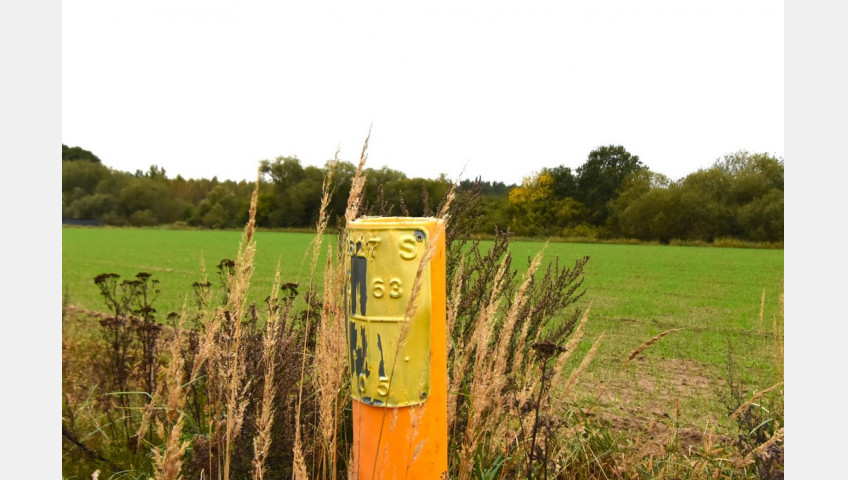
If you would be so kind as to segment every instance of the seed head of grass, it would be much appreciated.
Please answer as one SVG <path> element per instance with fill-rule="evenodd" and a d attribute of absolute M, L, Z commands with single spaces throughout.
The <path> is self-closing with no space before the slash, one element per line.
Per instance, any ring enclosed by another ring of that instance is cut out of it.
<path fill-rule="evenodd" d="M 632 351 L 630 353 L 627 358 L 624 362 L 624 366 L 628 364 L 641 353 L 652 345 L 660 341 L 662 338 L 671 333 L 682 330 L 681 328 L 674 328 L 665 331 L 659 334 L 645 342 Z"/>

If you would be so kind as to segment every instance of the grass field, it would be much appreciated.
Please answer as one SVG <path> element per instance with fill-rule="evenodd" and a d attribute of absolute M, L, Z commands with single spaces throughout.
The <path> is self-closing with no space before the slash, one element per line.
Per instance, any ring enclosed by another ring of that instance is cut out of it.
<path fill-rule="evenodd" d="M 679 409 L 680 422 L 698 429 L 724 421 L 716 392 L 724 388 L 728 352 L 734 353 L 738 379 L 758 391 L 774 384 L 775 368 L 772 324 L 781 314 L 780 298 L 784 268 L 784 250 L 763 250 L 666 246 L 548 243 L 545 261 L 559 257 L 561 263 L 569 267 L 577 257 L 591 256 L 585 270 L 586 295 L 580 303 L 582 310 L 591 305 L 586 337 L 580 347 L 586 351 L 599 335 L 604 334 L 598 356 L 583 378 L 582 403 L 625 421 L 670 417 Z M 186 231 L 151 229 L 64 228 L 62 242 L 62 290 L 67 303 L 94 310 L 106 310 L 92 279 L 98 274 L 114 272 L 127 279 L 144 270 L 160 281 L 162 293 L 154 304 L 163 319 L 167 312 L 179 310 L 186 297 L 190 303 L 191 283 L 203 279 L 203 267 L 213 285 L 217 285 L 216 266 L 222 258 L 234 259 L 241 235 L 240 231 Z M 280 261 L 283 281 L 306 283 L 313 234 L 258 232 L 256 236 L 256 269 L 248 296 L 259 303 L 268 295 L 275 269 Z M 546 244 L 539 242 L 513 242 L 514 265 L 526 269 L 527 260 Z M 660 332 L 678 328 L 626 366 L 621 365 L 633 349 Z M 760 313 L 765 290 L 764 310 Z"/>
<path fill-rule="evenodd" d="M 202 280 L 204 268 L 213 288 L 220 287 L 217 277 L 217 265 L 223 259 L 234 259 L 241 237 L 241 231 L 193 231 L 160 229 L 64 228 L 62 243 L 62 276 L 63 294 L 67 295 L 68 303 L 94 310 L 103 309 L 103 302 L 93 281 L 94 277 L 101 273 L 117 273 L 123 278 L 130 278 L 142 271 L 150 273 L 159 280 L 162 294 L 155 304 L 158 312 L 180 311 L 186 294 L 190 294 L 192 283 Z M 259 303 L 268 295 L 278 261 L 281 265 L 282 277 L 285 282 L 304 282 L 309 273 L 310 242 L 315 238 L 313 234 L 257 232 L 257 246 L 256 268 L 251 298 Z"/>

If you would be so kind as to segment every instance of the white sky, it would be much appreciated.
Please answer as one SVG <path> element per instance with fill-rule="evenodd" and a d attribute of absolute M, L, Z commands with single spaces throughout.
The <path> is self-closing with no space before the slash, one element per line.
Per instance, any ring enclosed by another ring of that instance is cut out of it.
<path fill-rule="evenodd" d="M 259 160 L 294 154 L 306 165 L 323 165 L 340 147 L 342 160 L 357 161 L 369 126 L 373 124 L 368 166 L 378 168 L 384 165 L 416 177 L 450 176 L 515 183 L 543 167 L 580 166 L 590 151 L 600 145 L 620 144 L 654 170 L 675 179 L 711 165 L 719 156 L 741 149 L 784 156 L 784 2 L 772 1 L 415 2 L 143 1 L 83 1 L 62 2 L 62 143 L 92 150 L 108 166 L 128 171 L 162 165 L 170 176 L 254 180 Z"/>

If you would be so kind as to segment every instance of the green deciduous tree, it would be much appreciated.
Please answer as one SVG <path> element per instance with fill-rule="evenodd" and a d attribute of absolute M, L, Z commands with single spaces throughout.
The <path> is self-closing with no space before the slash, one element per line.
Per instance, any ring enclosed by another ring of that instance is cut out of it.
<path fill-rule="evenodd" d="M 660 240 L 669 241 L 672 237 L 673 219 L 677 214 L 675 204 L 679 192 L 666 176 L 644 169 L 635 172 L 630 175 L 622 182 L 617 197 L 609 203 L 610 211 L 610 223 L 614 235 L 621 237 L 632 238 L 643 240 Z"/>
<path fill-rule="evenodd" d="M 116 209 L 118 214 L 130 220 L 132 224 L 140 226 L 162 223 L 171 223 L 182 219 L 184 208 L 182 204 L 174 199 L 170 191 L 165 184 L 146 177 L 131 179 L 121 190 L 117 199 Z M 149 213 L 144 212 L 147 209 Z"/>
<path fill-rule="evenodd" d="M 773 189 L 739 208 L 738 221 L 746 239 L 760 241 L 782 242 L 784 238 L 784 189 Z"/>
<path fill-rule="evenodd" d="M 85 195 L 74 201 L 65 209 L 63 209 L 63 216 L 68 218 L 77 219 L 100 219 L 108 213 L 113 211 L 115 204 L 115 200 L 112 196 L 103 194 Z"/>
<path fill-rule="evenodd" d="M 241 204 L 238 197 L 232 188 L 224 184 L 219 184 L 210 190 L 206 197 L 197 206 L 194 211 L 190 221 L 193 225 L 203 226 L 211 228 L 232 228 L 238 226 L 242 217 L 242 211 Z"/>
<path fill-rule="evenodd" d="M 578 180 L 571 168 L 563 166 L 559 166 L 553 168 L 542 170 L 551 176 L 552 182 L 551 187 L 553 196 L 558 199 L 571 198 L 578 198 Z"/>
<path fill-rule="evenodd" d="M 284 191 L 304 179 L 306 175 L 298 157 L 293 156 L 285 157 L 281 156 L 275 158 L 274 161 L 262 160 L 260 163 L 260 167 L 259 171 L 264 175 L 268 175 L 277 189 Z"/>
<path fill-rule="evenodd" d="M 673 239 L 711 241 L 717 238 L 728 237 L 756 241 L 778 242 L 783 240 L 783 161 L 765 154 L 751 154 L 742 150 L 722 157 L 711 167 L 690 174 L 678 182 L 671 182 L 666 178 L 646 171 L 639 171 L 625 179 L 615 199 L 609 203 L 611 210 L 611 224 L 616 235 L 641 239 L 667 242 Z"/>
<path fill-rule="evenodd" d="M 62 192 L 70 192 L 78 188 L 82 190 L 85 194 L 94 194 L 99 184 L 107 178 L 110 174 L 109 168 L 99 163 L 82 161 L 62 161 Z"/>
<path fill-rule="evenodd" d="M 98 157 L 91 152 L 80 147 L 69 147 L 63 144 L 62 147 L 62 161 L 79 161 L 97 163 L 102 163 Z"/>
<path fill-rule="evenodd" d="M 632 155 L 622 146 L 609 145 L 600 147 L 590 152 L 585 163 L 577 168 L 577 199 L 587 207 L 588 220 L 595 225 L 603 225 L 609 216 L 609 209 L 608 202 L 614 199 L 624 179 L 633 173 L 647 168 L 640 160 L 638 156 Z"/>
<path fill-rule="evenodd" d="M 271 204 L 267 216 L 267 226 L 274 227 L 291 227 L 302 226 L 304 214 L 305 205 L 299 191 L 295 191 L 295 186 L 307 178 L 307 174 L 297 157 L 281 157 L 276 157 L 273 161 L 263 160 L 260 164 L 260 174 L 269 176 L 272 189 Z"/>
<path fill-rule="evenodd" d="M 727 202 L 740 207 L 766 195 L 773 190 L 783 191 L 784 185 L 784 166 L 782 160 L 763 153 L 752 154 L 743 150 L 726 155 L 715 162 L 713 168 L 727 174 L 732 180 L 728 192 Z"/>

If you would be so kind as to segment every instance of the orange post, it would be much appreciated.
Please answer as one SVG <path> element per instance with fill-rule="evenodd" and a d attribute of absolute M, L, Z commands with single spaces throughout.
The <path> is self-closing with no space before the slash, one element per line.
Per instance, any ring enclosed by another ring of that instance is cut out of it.
<path fill-rule="evenodd" d="M 366 217 L 350 223 L 346 236 L 348 255 L 346 291 L 347 333 L 353 403 L 353 469 L 358 480 L 383 479 L 439 479 L 447 476 L 447 399 L 445 259 L 444 222 L 435 218 L 383 217 Z M 414 314 L 408 315 L 416 278 L 420 276 Z M 432 258 L 419 269 L 431 248 Z"/>

